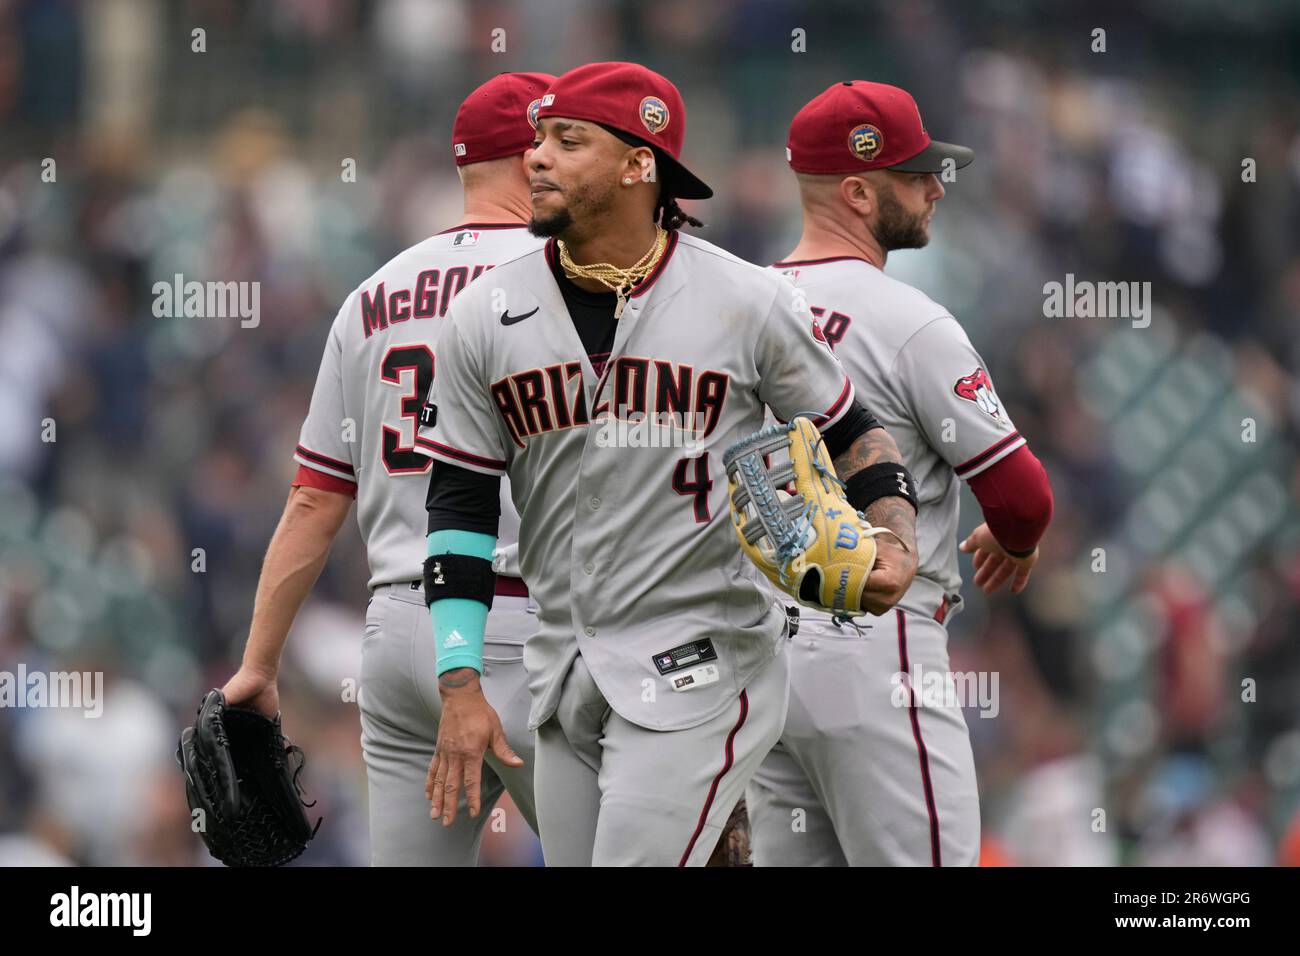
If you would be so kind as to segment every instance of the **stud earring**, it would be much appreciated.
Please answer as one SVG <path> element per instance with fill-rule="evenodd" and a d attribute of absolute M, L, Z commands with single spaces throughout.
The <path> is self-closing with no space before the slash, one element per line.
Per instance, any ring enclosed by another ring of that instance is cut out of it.
<path fill-rule="evenodd" d="M 622 180 L 624 185 L 631 185 L 633 181 L 630 177 L 626 177 Z"/>

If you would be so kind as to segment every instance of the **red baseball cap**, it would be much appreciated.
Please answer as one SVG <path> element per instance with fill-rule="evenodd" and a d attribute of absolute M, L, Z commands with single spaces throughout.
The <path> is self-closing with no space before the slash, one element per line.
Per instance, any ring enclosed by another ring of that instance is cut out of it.
<path fill-rule="evenodd" d="M 708 199 L 714 194 L 710 188 L 681 164 L 680 157 L 685 131 L 685 107 L 679 91 L 668 79 L 641 65 L 627 62 L 606 62 L 588 64 L 568 71 L 555 80 L 542 98 L 536 118 L 559 117 L 596 122 L 629 144 L 650 146 L 656 155 L 660 181 L 673 197 L 688 199 Z"/>
<path fill-rule="evenodd" d="M 453 149 L 456 166 L 462 166 L 523 153 L 532 146 L 536 124 L 536 112 L 542 96 L 556 77 L 543 73 L 501 73 L 474 90 L 461 105 L 454 120 L 452 134 Z"/>
<path fill-rule="evenodd" d="M 943 173 L 945 160 L 951 159 L 959 169 L 973 161 L 973 151 L 966 147 L 932 140 L 924 128 L 916 102 L 908 92 L 895 86 L 859 80 L 836 83 L 800 109 L 792 121 L 788 135 L 787 158 L 794 171 L 812 174 L 849 174 L 883 168 L 902 172 Z"/>

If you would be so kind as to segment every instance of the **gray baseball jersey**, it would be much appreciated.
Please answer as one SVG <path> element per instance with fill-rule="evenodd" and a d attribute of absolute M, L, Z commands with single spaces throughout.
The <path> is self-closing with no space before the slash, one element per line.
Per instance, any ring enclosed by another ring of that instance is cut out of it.
<path fill-rule="evenodd" d="M 448 829 L 430 821 L 423 786 L 436 743 L 441 710 L 436 687 L 434 635 L 419 581 L 426 552 L 426 499 L 431 459 L 413 450 L 418 420 L 439 363 L 438 344 L 452 299 L 482 274 L 541 243 L 520 226 L 465 224 L 432 237 L 393 258 L 349 296 L 332 325 L 310 407 L 294 457 L 303 466 L 356 486 L 359 522 L 367 550 L 372 593 L 363 640 L 359 706 L 369 794 L 372 863 L 376 865 L 473 865 L 494 803 L 507 790 L 533 827 L 533 734 L 527 728 L 529 701 L 521 648 L 536 626 L 536 615 L 520 589 L 499 589 L 487 622 L 482 683 L 485 694 L 498 711 L 513 747 L 526 761 L 524 768 L 506 768 L 490 758 L 482 776 L 482 814 L 472 821 L 463 796 L 456 824 Z M 503 486 L 501 546 L 517 541 L 518 518 Z"/>
<path fill-rule="evenodd" d="M 917 518 L 918 572 L 900 606 L 925 614 L 960 607 L 957 530 L 961 480 L 969 480 L 1025 444 L 995 392 L 986 365 L 959 324 L 946 309 L 916 289 L 890 277 L 867 261 L 851 257 L 773 265 L 804 294 L 823 335 L 858 389 L 860 399 L 891 433 L 916 480 L 920 507 Z"/>
<path fill-rule="evenodd" d="M 435 349 L 452 301 L 468 284 L 493 267 L 541 245 L 521 226 L 468 224 L 438 234 L 402 252 L 365 281 L 345 301 L 331 327 L 310 406 L 294 457 L 301 465 L 357 485 L 357 519 L 366 542 L 371 587 L 420 579 L 425 556 L 426 498 L 431 460 L 413 449 L 420 415 L 435 374 Z M 518 520 L 511 502 L 503 495 L 501 546 L 517 541 Z"/>
<path fill-rule="evenodd" d="M 775 265 L 802 293 L 865 403 L 889 430 L 918 483 L 918 573 L 899 605 L 885 616 L 861 618 L 856 627 L 834 627 L 828 616 L 804 610 L 789 655 L 791 675 L 789 711 L 781 738 L 752 778 L 746 792 L 756 865 L 972 865 L 978 862 L 980 825 L 976 773 L 961 699 L 932 692 L 932 677 L 950 674 L 945 621 L 961 604 L 957 552 L 959 480 L 974 477 L 1024 444 L 993 389 L 987 368 L 961 327 L 943 307 L 860 258 L 837 258 Z"/>
<path fill-rule="evenodd" d="M 433 393 L 436 420 L 415 442 L 427 453 L 485 474 L 509 474 L 521 516 L 520 558 L 523 574 L 540 607 L 539 633 L 525 645 L 536 728 L 554 712 L 566 674 L 580 652 L 601 694 L 623 719 L 650 730 L 673 730 L 700 725 L 721 714 L 780 649 L 786 614 L 755 567 L 743 556 L 729 519 L 723 450 L 762 426 L 765 404 L 784 420 L 804 411 L 836 422 L 852 404 L 853 388 L 825 342 L 814 337 L 810 315 L 797 312 L 794 291 L 776 274 L 749 264 L 700 239 L 674 233 L 657 271 L 641 283 L 618 321 L 612 353 L 598 375 L 579 338 L 549 265 L 555 243 L 501 266 L 455 301 L 440 347 Z"/>

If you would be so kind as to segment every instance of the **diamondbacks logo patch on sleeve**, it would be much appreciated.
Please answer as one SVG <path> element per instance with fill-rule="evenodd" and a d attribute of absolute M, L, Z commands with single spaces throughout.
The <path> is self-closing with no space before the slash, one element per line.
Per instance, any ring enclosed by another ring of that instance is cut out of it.
<path fill-rule="evenodd" d="M 1002 421 L 1000 403 L 993 389 L 990 379 L 983 368 L 977 368 L 974 372 L 957 380 L 953 388 L 954 393 L 960 398 L 973 403 L 983 412 L 997 421 Z"/>

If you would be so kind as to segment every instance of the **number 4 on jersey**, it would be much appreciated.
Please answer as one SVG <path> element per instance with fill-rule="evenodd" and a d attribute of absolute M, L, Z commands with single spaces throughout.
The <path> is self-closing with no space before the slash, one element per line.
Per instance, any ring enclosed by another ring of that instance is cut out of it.
<path fill-rule="evenodd" d="M 693 510 L 696 523 L 707 524 L 711 519 L 709 496 L 713 486 L 713 481 L 710 476 L 709 454 L 706 452 L 695 458 L 682 458 L 676 463 L 672 480 L 672 488 L 679 494 L 686 496 L 693 496 Z M 693 474 L 689 481 L 687 476 L 688 470 L 693 463 Z"/>

